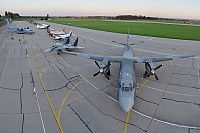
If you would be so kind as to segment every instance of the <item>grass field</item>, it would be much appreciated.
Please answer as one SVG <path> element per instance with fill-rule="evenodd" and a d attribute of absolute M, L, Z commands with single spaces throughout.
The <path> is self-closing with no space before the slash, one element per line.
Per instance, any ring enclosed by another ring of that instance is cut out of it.
<path fill-rule="evenodd" d="M 129 27 L 130 31 L 130 34 L 148 36 L 152 36 L 156 37 L 169 38 L 179 39 L 188 40 L 196 40 L 200 41 L 200 26 L 190 26 L 180 25 L 160 24 L 147 23 L 131 22 L 114 22 L 106 21 L 99 19 L 68 19 L 61 18 L 57 19 L 53 19 L 48 21 L 50 22 L 62 24 L 79 27 L 87 28 L 92 29 L 105 31 L 112 32 L 122 33 L 126 34 L 128 30 Z"/>

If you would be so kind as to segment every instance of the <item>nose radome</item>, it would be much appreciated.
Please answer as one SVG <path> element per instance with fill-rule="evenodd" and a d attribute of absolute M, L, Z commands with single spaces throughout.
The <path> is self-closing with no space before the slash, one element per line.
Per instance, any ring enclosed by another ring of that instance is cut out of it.
<path fill-rule="evenodd" d="M 123 111 L 128 112 L 130 111 L 134 104 L 134 102 L 131 98 L 127 97 L 122 97 L 124 98 L 119 99 L 119 103 L 121 107 L 123 110 Z"/>
<path fill-rule="evenodd" d="M 49 47 L 48 49 L 47 49 L 43 52 L 50 52 L 51 51 Z"/>

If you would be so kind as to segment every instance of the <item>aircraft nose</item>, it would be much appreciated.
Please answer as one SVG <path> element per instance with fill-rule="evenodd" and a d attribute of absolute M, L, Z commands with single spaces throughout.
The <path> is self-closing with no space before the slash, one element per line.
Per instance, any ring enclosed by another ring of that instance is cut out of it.
<path fill-rule="evenodd" d="M 120 105 L 123 110 L 123 111 L 128 112 L 130 111 L 133 106 L 134 102 L 131 98 L 127 97 L 124 97 L 120 99 L 119 102 Z"/>
<path fill-rule="evenodd" d="M 52 50 L 49 48 L 44 51 L 46 54 L 46 52 L 50 52 Z"/>

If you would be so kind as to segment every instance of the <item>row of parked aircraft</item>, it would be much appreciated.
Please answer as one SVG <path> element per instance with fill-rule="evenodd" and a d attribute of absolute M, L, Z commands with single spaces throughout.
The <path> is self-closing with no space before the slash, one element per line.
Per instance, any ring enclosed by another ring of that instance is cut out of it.
<path fill-rule="evenodd" d="M 129 34 L 128 32 L 127 39 L 127 43 L 124 43 L 113 41 L 113 43 L 117 43 L 123 45 L 124 47 L 122 56 L 107 56 L 103 55 L 87 54 L 82 53 L 72 52 L 69 50 L 76 48 L 84 48 L 82 47 L 77 47 L 78 43 L 78 37 L 76 40 L 72 45 L 68 45 L 70 44 L 70 37 L 72 36 L 72 32 L 70 31 L 71 32 L 67 35 L 63 34 L 62 36 L 60 35 L 59 34 L 60 38 L 63 37 L 62 40 L 67 39 L 65 43 L 57 43 L 53 45 L 49 48 L 44 51 L 45 52 L 57 51 L 61 51 L 64 53 L 82 57 L 94 60 L 95 63 L 99 69 L 95 74 L 93 74 L 94 77 L 100 74 L 104 75 L 109 81 L 110 79 L 110 70 L 111 62 L 115 62 L 120 63 L 120 67 L 119 71 L 117 87 L 117 94 L 119 102 L 119 104 L 121 107 L 123 111 L 128 112 L 131 110 L 135 102 L 136 94 L 138 86 L 139 87 L 137 82 L 136 80 L 135 67 L 135 63 L 144 63 L 145 68 L 145 72 L 143 78 L 153 76 L 153 74 L 158 82 L 159 79 L 155 72 L 157 69 L 161 68 L 162 64 L 161 64 L 156 67 L 154 65 L 155 62 L 159 62 L 172 60 L 176 59 L 189 58 L 194 57 L 193 55 L 189 56 L 175 56 L 153 57 L 135 57 L 131 46 L 135 44 L 129 44 Z M 52 36 L 57 36 L 54 34 L 52 34 Z M 97 62 L 98 60 L 100 64 Z"/>
<path fill-rule="evenodd" d="M 66 40 L 66 42 L 64 43 L 56 43 L 54 44 L 43 52 L 60 51 L 64 49 L 66 50 L 76 49 L 85 48 L 83 47 L 78 47 L 78 36 L 76 39 L 74 42 L 74 43 L 71 44 L 70 39 L 71 35 L 76 36 L 72 34 L 72 32 L 71 30 L 68 34 L 64 28 L 62 31 L 57 31 L 51 28 L 50 29 L 50 25 L 44 24 L 40 24 L 33 21 L 28 21 L 31 23 L 37 25 L 37 28 L 40 29 L 47 29 L 48 34 L 54 37 L 54 40 Z M 12 30 L 18 33 L 19 34 L 32 34 L 36 32 L 34 31 L 28 27 L 24 27 L 18 28 L 11 26 L 8 19 L 6 19 L 7 23 L 7 27 Z M 59 54 L 59 52 L 56 53 Z"/>

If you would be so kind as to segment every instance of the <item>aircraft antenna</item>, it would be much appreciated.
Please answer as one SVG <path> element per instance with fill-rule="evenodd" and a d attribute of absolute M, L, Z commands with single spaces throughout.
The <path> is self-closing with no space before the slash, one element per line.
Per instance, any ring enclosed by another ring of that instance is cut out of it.
<path fill-rule="evenodd" d="M 128 27 L 128 31 L 127 40 L 127 46 L 129 43 L 129 29 Z"/>

